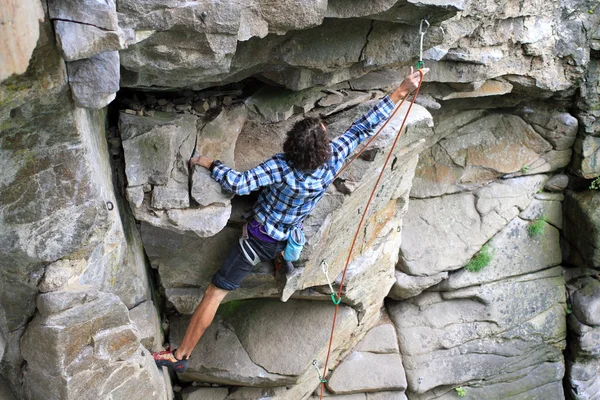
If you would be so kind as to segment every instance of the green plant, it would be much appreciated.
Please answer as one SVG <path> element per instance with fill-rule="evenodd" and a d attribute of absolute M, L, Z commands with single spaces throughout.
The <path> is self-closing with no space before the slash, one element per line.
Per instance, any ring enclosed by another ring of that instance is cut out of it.
<path fill-rule="evenodd" d="M 465 397 L 466 395 L 466 389 L 462 387 L 456 387 L 455 390 L 458 396 L 461 397 Z"/>
<path fill-rule="evenodd" d="M 567 315 L 572 314 L 572 307 L 570 303 L 567 303 L 566 309 L 566 313 Z"/>
<path fill-rule="evenodd" d="M 524 174 L 528 172 L 530 168 L 528 165 L 524 165 L 521 169 L 521 172 Z"/>
<path fill-rule="evenodd" d="M 481 270 L 487 266 L 493 258 L 493 254 L 491 250 L 487 244 L 481 248 L 481 250 L 465 265 L 465 269 L 470 272 L 477 272 Z"/>
<path fill-rule="evenodd" d="M 527 228 L 530 237 L 538 237 L 542 235 L 543 234 L 546 222 L 546 218 L 543 216 L 539 218 L 532 221 Z"/>
<path fill-rule="evenodd" d="M 600 177 L 596 177 L 591 183 L 589 187 L 589 189 L 594 190 L 599 190 L 600 188 Z"/>

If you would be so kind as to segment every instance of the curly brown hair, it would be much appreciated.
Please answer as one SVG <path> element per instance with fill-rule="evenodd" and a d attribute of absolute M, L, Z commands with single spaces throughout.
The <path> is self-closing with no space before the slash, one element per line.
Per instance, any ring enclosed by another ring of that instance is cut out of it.
<path fill-rule="evenodd" d="M 323 121 L 319 118 L 309 117 L 295 123 L 291 130 L 287 133 L 287 137 L 283 145 L 283 149 L 287 159 L 292 165 L 295 168 L 302 171 L 312 171 L 318 168 L 326 162 L 331 156 L 331 152 L 329 143 Z"/>

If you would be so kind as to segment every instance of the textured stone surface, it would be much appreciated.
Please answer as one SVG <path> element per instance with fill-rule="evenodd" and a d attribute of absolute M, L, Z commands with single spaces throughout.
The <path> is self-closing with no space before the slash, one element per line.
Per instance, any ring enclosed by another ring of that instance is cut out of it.
<path fill-rule="evenodd" d="M 119 78 L 120 74 L 119 63 L 119 52 L 115 51 L 108 51 L 86 59 L 77 61 L 73 61 L 67 64 L 70 84 L 74 102 L 79 107 L 94 109 L 100 109 L 106 106 L 113 101 L 119 88 Z"/>
<path fill-rule="evenodd" d="M 599 382 L 598 377 L 600 374 L 600 361 L 596 358 L 567 363 L 567 368 L 569 377 L 570 395 L 577 400 L 592 399 L 597 398 L 600 394 Z"/>
<path fill-rule="evenodd" d="M 401 358 L 399 354 L 375 354 L 367 352 L 354 352 L 345 358 L 332 374 L 327 384 L 328 389 L 334 393 L 338 394 L 373 391 L 403 390 L 406 389 L 406 379 Z M 362 379 L 356 379 L 359 375 Z"/>
<path fill-rule="evenodd" d="M 131 321 L 135 326 L 142 345 L 146 347 L 150 351 L 160 351 L 162 348 L 162 333 L 158 313 L 152 301 L 147 301 L 129 310 L 129 316 Z"/>
<path fill-rule="evenodd" d="M 415 276 L 409 275 L 401 271 L 395 271 L 396 281 L 388 294 L 389 297 L 395 300 L 404 300 L 416 296 L 428 288 L 435 285 L 448 277 L 448 272 L 440 272 L 436 274 L 428 276 Z"/>
<path fill-rule="evenodd" d="M 162 381 L 149 353 L 141 350 L 139 339 L 129 319 L 127 309 L 116 296 L 102 293 L 96 299 L 48 316 L 37 315 L 29 325 L 23 337 L 21 350 L 24 358 L 28 361 L 24 390 L 28 398 L 45 398 L 49 396 L 68 399 L 73 398 L 123 396 L 127 393 L 129 398 L 161 398 L 165 395 Z M 134 390 L 128 388 L 134 381 L 141 385 Z M 90 376 L 94 376 L 94 380 L 90 381 Z"/>
<path fill-rule="evenodd" d="M 91 25 L 108 30 L 116 30 L 118 27 L 118 22 L 116 8 L 116 2 L 112 0 L 103 1 L 93 0 L 80 1 L 76 0 L 63 1 L 59 0 L 52 0 L 48 2 L 50 18 L 55 19 L 77 22 Z"/>
<path fill-rule="evenodd" d="M 224 400 L 227 396 L 229 391 L 225 388 L 190 388 L 191 390 L 186 389 L 182 393 L 183 400 Z"/>
<path fill-rule="evenodd" d="M 600 266 L 600 232 L 595 228 L 595 221 L 600 219 L 600 191 L 589 190 L 581 192 L 565 192 L 564 213 L 564 221 L 563 236 L 567 243 L 565 254 L 565 259 L 571 264 L 583 267 L 596 266 Z"/>
<path fill-rule="evenodd" d="M 324 356 L 327 349 L 330 327 L 324 322 L 330 320 L 331 307 L 327 302 L 293 301 L 284 304 L 279 302 L 264 300 L 248 300 L 240 303 L 224 304 L 215 322 L 208 329 L 203 338 L 192 354 L 189 371 L 182 375 L 188 379 L 200 379 L 211 382 L 247 385 L 276 386 L 290 384 L 300 375 L 312 368 L 312 360 L 316 357 Z M 342 305 L 338 321 L 338 335 L 334 345 L 338 347 L 352 330 L 352 325 L 356 323 L 356 313 L 350 308 Z M 182 339 L 189 318 L 176 318 L 172 323 L 170 342 L 175 345 Z"/>
<path fill-rule="evenodd" d="M 55 22 L 55 29 L 58 46 L 62 56 L 67 61 L 73 61 L 91 57 L 103 52 L 119 50 L 125 48 L 125 43 L 117 31 L 108 31 L 94 27 L 94 26 L 59 20 Z"/>
<path fill-rule="evenodd" d="M 197 136 L 196 147 L 197 154 L 204 155 L 221 161 L 226 165 L 235 169 L 234 157 L 235 145 L 239 135 L 246 120 L 247 112 L 246 107 L 242 106 L 235 106 L 221 111 L 218 116 L 204 126 Z M 193 170 L 192 177 L 191 195 L 196 202 L 204 207 L 214 203 L 229 204 L 229 200 L 233 195 L 229 193 L 224 193 L 219 184 L 213 180 L 209 172 L 204 168 L 196 165 Z"/>
<path fill-rule="evenodd" d="M 552 145 L 519 117 L 512 115 L 493 114 L 462 126 L 453 134 L 443 139 L 424 154 L 418 169 L 412 196 L 419 197 L 437 196 L 447 193 L 452 193 L 467 189 L 472 189 L 507 174 L 522 174 L 543 173 L 563 167 L 568 164 L 569 157 L 563 160 L 560 152 L 552 152 Z M 510 136 L 505 134 L 511 132 Z"/>
<path fill-rule="evenodd" d="M 460 268 L 494 235 L 505 226 L 507 222 L 516 216 L 529 205 L 534 195 L 547 179 L 542 174 L 503 181 L 493 183 L 472 193 L 464 193 L 426 199 L 413 199 L 404 222 L 403 239 L 399 268 L 407 274 L 423 276 Z"/>
<path fill-rule="evenodd" d="M 407 376 L 409 393 L 422 394 L 429 399 L 437 388 L 447 385 L 460 386 L 486 379 L 483 393 L 497 393 L 491 398 L 500 398 L 509 393 L 522 393 L 553 383 L 556 387 L 563 375 L 562 354 L 565 336 L 564 309 L 565 295 L 561 267 L 451 292 L 425 293 L 407 301 L 390 303 L 388 308 L 398 331 L 400 348 Z"/>
<path fill-rule="evenodd" d="M 0 82 L 14 74 L 21 74 L 25 72 L 40 34 L 39 26 L 39 22 L 44 19 L 44 10 L 39 0 L 28 0 L 24 1 L 16 0 L 10 0 L 3 4 L 0 14 L 0 56 L 2 63 L 0 67 Z"/>
<path fill-rule="evenodd" d="M 559 265 L 562 260 L 559 244 L 559 233 L 557 229 L 549 224 L 544 223 L 541 235 L 532 237 L 528 232 L 529 222 L 515 218 L 501 231 L 488 242 L 488 247 L 492 257 L 488 265 L 480 271 L 474 273 L 463 269 L 452 274 L 439 286 L 445 289 L 456 289 L 489 282 L 500 281 L 512 276 L 517 276 L 534 272 Z M 538 257 L 531 257 L 534 253 Z"/>
<path fill-rule="evenodd" d="M 377 353 L 398 353 L 398 347 L 396 333 L 392 324 L 383 324 L 375 327 L 370 330 L 354 349 L 355 351 Z"/>

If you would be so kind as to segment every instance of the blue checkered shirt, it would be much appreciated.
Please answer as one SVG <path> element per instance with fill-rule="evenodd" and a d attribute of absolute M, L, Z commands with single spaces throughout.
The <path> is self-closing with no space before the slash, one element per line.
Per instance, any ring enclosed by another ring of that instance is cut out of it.
<path fill-rule="evenodd" d="M 268 235 L 279 241 L 287 240 L 292 228 L 300 225 L 324 195 L 328 186 L 332 183 L 337 172 L 343 167 L 345 158 L 366 138 L 373 135 L 376 127 L 389 118 L 395 104 L 387 96 L 360 118 L 342 135 L 331 142 L 331 157 L 327 163 L 312 172 L 302 172 L 291 167 L 283 153 L 276 154 L 256 167 L 244 172 L 238 172 L 222 164 L 215 166 L 211 175 L 224 189 L 239 195 L 244 195 L 264 187 L 253 209 L 255 216 L 264 227 Z"/>

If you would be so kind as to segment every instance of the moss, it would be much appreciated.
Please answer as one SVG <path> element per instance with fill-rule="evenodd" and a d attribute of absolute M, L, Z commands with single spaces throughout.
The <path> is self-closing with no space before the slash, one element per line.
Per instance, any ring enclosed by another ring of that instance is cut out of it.
<path fill-rule="evenodd" d="M 542 217 L 539 218 L 531 222 L 528 226 L 527 230 L 530 237 L 538 237 L 542 235 L 543 234 L 546 222 L 546 218 L 542 216 Z"/>
<path fill-rule="evenodd" d="M 456 394 L 457 392 L 458 397 L 466 397 L 466 389 L 462 387 L 459 387 L 455 388 Z"/>
<path fill-rule="evenodd" d="M 220 305 L 219 310 L 220 314 L 224 317 L 228 317 L 232 315 L 240 306 L 243 302 L 240 300 L 233 300 L 231 301 Z"/>
<path fill-rule="evenodd" d="M 493 253 L 487 244 L 481 248 L 481 250 L 465 265 L 465 269 L 470 272 L 477 272 L 481 270 L 487 266 L 491 261 L 493 257 Z"/>
<path fill-rule="evenodd" d="M 596 177 L 591 183 L 589 187 L 590 190 L 600 190 L 600 177 Z"/>

